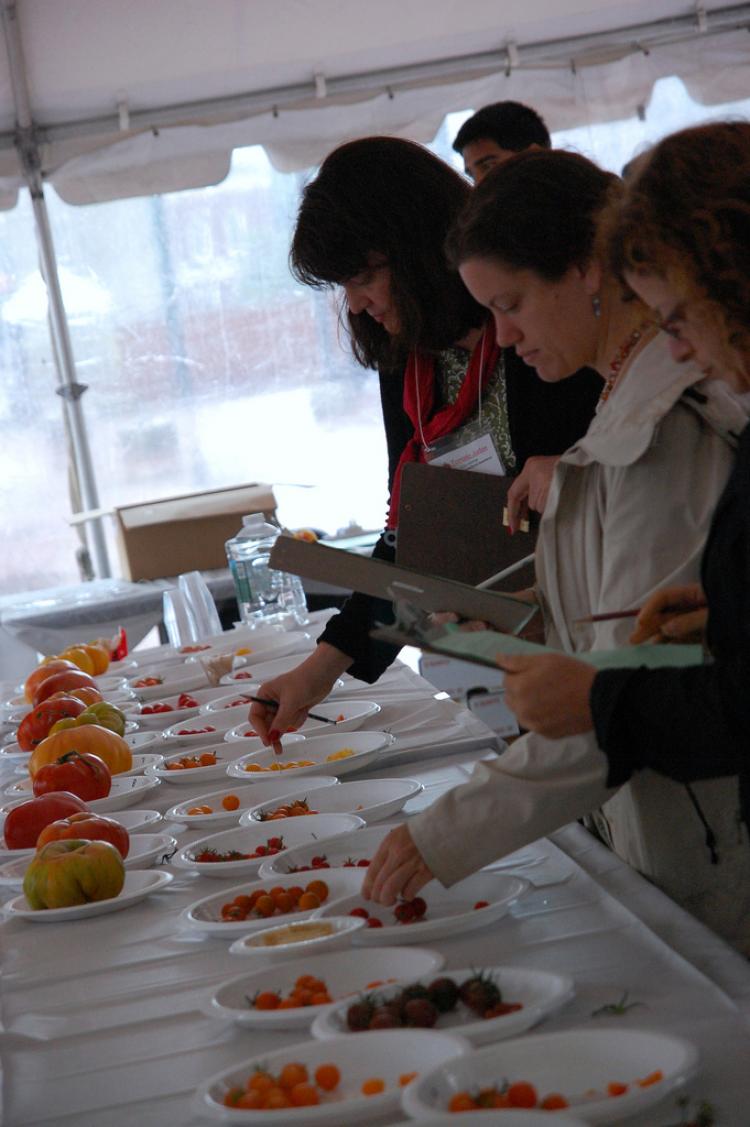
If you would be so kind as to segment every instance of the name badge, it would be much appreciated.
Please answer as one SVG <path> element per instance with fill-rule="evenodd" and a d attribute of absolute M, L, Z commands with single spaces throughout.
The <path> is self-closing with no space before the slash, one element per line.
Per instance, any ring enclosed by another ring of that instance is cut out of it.
<path fill-rule="evenodd" d="M 467 441 L 459 442 L 446 449 L 447 443 L 438 443 L 425 450 L 425 460 L 431 464 L 448 466 L 456 469 L 482 472 L 499 475 L 506 475 L 506 469 L 497 451 L 491 434 L 487 431 Z"/>

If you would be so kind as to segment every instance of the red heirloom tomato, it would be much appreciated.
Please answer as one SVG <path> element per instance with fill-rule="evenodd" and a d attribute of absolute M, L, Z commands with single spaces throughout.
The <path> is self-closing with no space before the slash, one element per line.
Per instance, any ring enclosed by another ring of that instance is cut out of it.
<path fill-rule="evenodd" d="M 56 673 L 66 670 L 73 670 L 77 668 L 73 662 L 63 659 L 55 658 L 49 660 L 36 668 L 27 678 L 24 685 L 24 694 L 29 703 L 33 702 L 35 692 L 41 682 Z"/>
<path fill-rule="evenodd" d="M 42 681 L 34 692 L 33 703 L 35 707 L 58 691 L 66 692 L 86 687 L 96 688 L 95 682 L 91 676 L 78 669 L 71 669 L 56 673 Z"/>
<path fill-rule="evenodd" d="M 7 815 L 4 825 L 4 835 L 7 849 L 34 848 L 40 833 L 49 823 L 87 809 L 85 803 L 75 795 L 65 792 L 54 792 L 30 800 L 12 808 Z"/>
<path fill-rule="evenodd" d="M 90 801 L 106 797 L 111 791 L 111 772 L 103 760 L 93 753 L 80 753 L 76 750 L 71 750 L 52 762 L 41 767 L 33 777 L 32 787 L 34 795 L 38 797 L 51 792 L 64 791 L 72 793 L 85 801 Z"/>
<path fill-rule="evenodd" d="M 128 857 L 130 836 L 126 828 L 114 819 L 85 812 L 79 812 L 49 824 L 41 832 L 36 843 L 39 848 L 51 841 L 71 839 L 100 840 L 108 841 L 117 848 L 123 858 Z"/>
<path fill-rule="evenodd" d="M 82 701 L 70 696 L 64 695 L 45 701 L 26 715 L 20 724 L 17 733 L 17 741 L 22 750 L 31 751 L 48 735 L 51 728 L 58 720 L 65 718 L 74 718 L 81 714 L 86 707 Z"/>

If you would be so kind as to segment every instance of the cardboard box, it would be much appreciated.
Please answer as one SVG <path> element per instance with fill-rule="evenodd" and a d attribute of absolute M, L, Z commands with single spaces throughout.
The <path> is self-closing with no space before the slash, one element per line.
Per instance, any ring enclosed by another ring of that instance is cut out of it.
<path fill-rule="evenodd" d="M 224 543 L 239 531 L 243 515 L 262 511 L 268 517 L 274 514 L 276 506 L 272 485 L 263 483 L 255 483 L 115 507 L 114 516 L 123 575 L 130 580 L 170 577 L 192 570 L 208 570 L 227 567 Z"/>

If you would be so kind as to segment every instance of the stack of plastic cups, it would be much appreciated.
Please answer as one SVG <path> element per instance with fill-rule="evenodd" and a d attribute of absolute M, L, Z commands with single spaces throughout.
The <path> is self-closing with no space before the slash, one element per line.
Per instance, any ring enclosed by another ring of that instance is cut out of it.
<path fill-rule="evenodd" d="M 195 641 L 222 633 L 221 622 L 212 596 L 205 580 L 200 571 L 196 570 L 180 575 L 178 580 L 179 590 L 184 596 L 196 635 Z"/>

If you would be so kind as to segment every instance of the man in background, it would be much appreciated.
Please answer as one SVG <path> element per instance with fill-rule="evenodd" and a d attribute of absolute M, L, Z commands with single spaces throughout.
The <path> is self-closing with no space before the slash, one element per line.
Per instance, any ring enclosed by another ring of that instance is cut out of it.
<path fill-rule="evenodd" d="M 483 107 L 462 125 L 453 144 L 453 149 L 463 157 L 466 175 L 476 183 L 480 182 L 492 167 L 511 157 L 516 153 L 529 148 L 551 148 L 551 141 L 549 132 L 541 116 L 532 108 L 514 101 L 502 101 Z"/>

